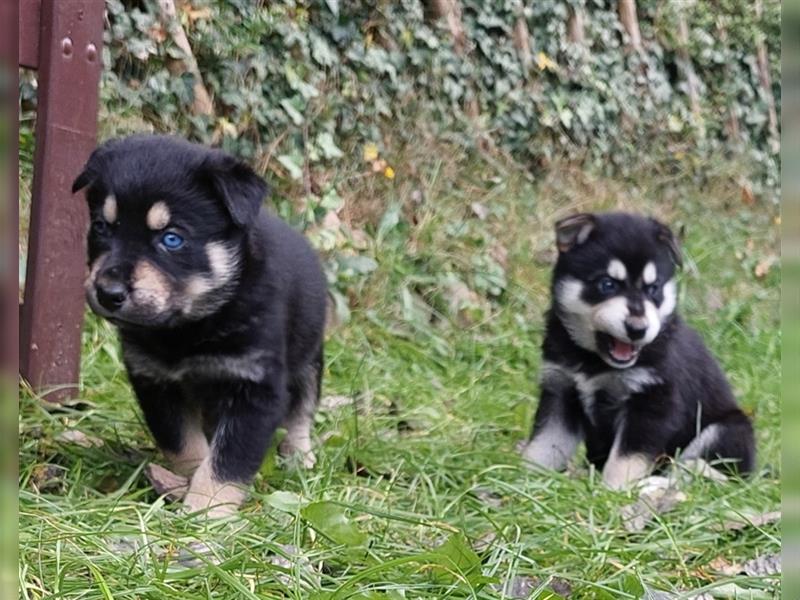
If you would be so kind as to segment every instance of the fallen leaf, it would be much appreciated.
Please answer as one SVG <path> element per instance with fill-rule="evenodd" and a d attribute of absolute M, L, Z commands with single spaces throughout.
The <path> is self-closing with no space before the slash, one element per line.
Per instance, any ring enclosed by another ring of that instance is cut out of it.
<path fill-rule="evenodd" d="M 728 576 L 733 576 L 739 574 L 741 571 L 741 566 L 738 564 L 729 562 L 726 558 L 719 556 L 713 560 L 706 566 L 716 573 Z"/>
<path fill-rule="evenodd" d="M 280 553 L 269 554 L 268 563 L 278 568 L 277 579 L 288 587 L 292 587 L 296 583 L 295 574 L 295 570 L 305 572 L 316 585 L 319 586 L 319 574 L 307 557 L 301 553 L 300 549 L 293 545 L 281 544 L 277 544 Z M 301 580 L 306 579 L 301 576 Z"/>
<path fill-rule="evenodd" d="M 37 492 L 55 492 L 59 491 L 63 488 L 64 482 L 63 477 L 67 470 L 63 467 L 48 463 L 35 466 L 32 470 L 30 479 L 30 483 Z"/>
<path fill-rule="evenodd" d="M 558 69 L 558 65 L 543 52 L 538 52 L 536 59 L 538 68 L 542 71 L 547 70 L 553 71 Z"/>
<path fill-rule="evenodd" d="M 635 503 L 621 507 L 621 513 L 625 529 L 630 532 L 642 532 L 649 522 L 657 515 L 665 513 L 671 510 L 681 502 L 686 501 L 686 495 L 675 487 L 667 485 L 645 490 L 641 492 L 638 500 Z"/>
<path fill-rule="evenodd" d="M 377 159 L 379 155 L 379 150 L 376 144 L 369 142 L 364 145 L 362 154 L 364 162 L 371 162 Z"/>
<path fill-rule="evenodd" d="M 387 166 L 384 170 L 384 175 L 386 178 L 391 180 L 395 178 L 395 173 L 394 169 L 390 166 Z"/>
<path fill-rule="evenodd" d="M 384 171 L 388 167 L 388 163 L 382 159 L 377 159 L 372 162 L 371 166 L 373 173 L 378 173 Z"/>
<path fill-rule="evenodd" d="M 755 266 L 754 273 L 757 279 L 761 279 L 765 277 L 773 265 L 778 261 L 778 257 L 775 255 L 770 255 L 757 262 L 759 263 Z"/>
<path fill-rule="evenodd" d="M 736 515 L 736 518 L 726 521 L 722 526 L 723 529 L 733 531 L 744 529 L 748 527 L 759 527 L 779 521 L 781 518 L 781 511 L 769 511 L 756 514 L 746 514 Z"/>
<path fill-rule="evenodd" d="M 320 408 L 324 410 L 334 410 L 342 407 L 352 405 L 355 400 L 351 397 L 343 395 L 330 395 L 323 397 L 320 401 Z"/>
<path fill-rule="evenodd" d="M 62 431 L 56 438 L 57 441 L 65 442 L 75 444 L 85 448 L 100 447 L 105 443 L 100 439 L 86 434 L 78 430 L 73 430 Z"/>
<path fill-rule="evenodd" d="M 149 463 L 144 470 L 144 474 L 159 496 L 164 496 L 167 500 L 175 502 L 181 500 L 186 494 L 188 487 L 188 479 L 169 470 L 164 467 L 154 463 Z"/>
<path fill-rule="evenodd" d="M 502 497 L 494 491 L 485 488 L 477 487 L 472 489 L 472 494 L 482 502 L 487 505 L 493 508 L 500 508 L 502 505 Z"/>
<path fill-rule="evenodd" d="M 777 575 L 781 574 L 781 557 L 777 553 L 768 555 L 757 557 L 748 561 L 741 566 L 741 571 L 747 575 L 752 577 L 773 575 Z"/>
<path fill-rule="evenodd" d="M 473 202 L 469 205 L 473 213 L 473 214 L 481 220 L 485 220 L 488 216 L 490 212 L 487 206 L 479 202 Z"/>
<path fill-rule="evenodd" d="M 495 584 L 491 587 L 496 591 L 501 593 L 503 597 L 517 599 L 525 599 L 530 598 L 532 593 L 538 589 L 543 588 L 557 594 L 559 598 L 569 598 L 572 593 L 571 585 L 565 580 L 555 577 L 543 582 L 541 578 L 525 575 L 517 575 L 502 584 Z M 554 595 L 545 593 L 537 594 L 536 598 L 553 598 Z"/>
<path fill-rule="evenodd" d="M 334 231 L 338 231 L 341 225 L 341 221 L 338 215 L 335 211 L 331 210 L 326 213 L 321 223 L 321 227 L 326 230 Z"/>

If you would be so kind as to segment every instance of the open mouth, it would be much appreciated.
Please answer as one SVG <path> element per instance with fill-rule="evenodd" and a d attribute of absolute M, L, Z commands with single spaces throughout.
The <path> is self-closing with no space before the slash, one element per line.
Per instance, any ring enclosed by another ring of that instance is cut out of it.
<path fill-rule="evenodd" d="M 638 357 L 641 347 L 637 347 L 633 344 L 614 337 L 606 333 L 597 332 L 598 347 L 599 351 L 605 355 L 604 357 L 614 366 L 618 366 L 622 367 L 631 365 Z"/>

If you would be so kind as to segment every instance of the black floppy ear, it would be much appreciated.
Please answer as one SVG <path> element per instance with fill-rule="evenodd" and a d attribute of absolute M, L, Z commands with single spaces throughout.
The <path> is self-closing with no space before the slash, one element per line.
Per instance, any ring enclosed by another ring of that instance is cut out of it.
<path fill-rule="evenodd" d="M 254 221 L 269 190 L 266 182 L 251 169 L 248 165 L 221 151 L 214 151 L 204 162 L 201 167 L 202 175 L 211 185 L 213 190 L 223 202 L 234 223 L 239 227 L 244 228 L 250 225 Z"/>
<path fill-rule="evenodd" d="M 93 182 L 94 178 L 93 174 L 88 170 L 88 164 L 84 169 L 77 177 L 73 182 L 71 190 L 73 194 L 86 187 Z"/>
<path fill-rule="evenodd" d="M 658 241 L 666 245 L 669 251 L 671 257 L 676 266 L 682 267 L 682 252 L 679 240 L 673 233 L 669 227 L 655 219 L 651 219 L 656 227 L 656 236 Z M 683 238 L 683 228 L 681 228 L 680 234 Z"/>
<path fill-rule="evenodd" d="M 556 241 L 559 252 L 566 252 L 576 245 L 584 243 L 596 225 L 596 219 L 594 215 L 589 213 L 580 213 L 557 221 L 555 225 L 556 237 Z"/>

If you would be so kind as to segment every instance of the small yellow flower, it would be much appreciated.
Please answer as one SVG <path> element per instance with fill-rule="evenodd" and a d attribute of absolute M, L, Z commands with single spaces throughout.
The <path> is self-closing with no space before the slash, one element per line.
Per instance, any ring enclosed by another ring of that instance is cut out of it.
<path fill-rule="evenodd" d="M 384 171 L 384 175 L 386 178 L 391 180 L 395 178 L 395 173 L 394 169 L 390 166 L 387 166 Z"/>
<path fill-rule="evenodd" d="M 371 142 L 364 144 L 363 153 L 363 160 L 367 162 L 374 161 L 379 156 L 379 151 L 377 145 Z"/>

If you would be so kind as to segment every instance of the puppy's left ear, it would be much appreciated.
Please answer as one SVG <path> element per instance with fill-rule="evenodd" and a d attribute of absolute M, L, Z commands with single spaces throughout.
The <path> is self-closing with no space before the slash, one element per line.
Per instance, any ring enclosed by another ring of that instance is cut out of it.
<path fill-rule="evenodd" d="M 241 228 L 245 228 L 252 224 L 256 217 L 264 200 L 270 191 L 265 181 L 252 170 L 248 165 L 221 151 L 215 151 L 204 162 L 201 167 L 202 175 L 211 185 L 214 191 L 223 202 L 234 223 Z"/>
<path fill-rule="evenodd" d="M 656 236 L 658 241 L 666 245 L 674 262 L 678 267 L 682 267 L 682 251 L 679 240 L 668 226 L 660 222 L 655 219 L 651 219 L 656 228 Z M 682 238 L 685 231 L 681 227 L 680 236 Z"/>
<path fill-rule="evenodd" d="M 576 245 L 584 243 L 596 226 L 596 219 L 594 215 L 589 213 L 579 213 L 557 221 L 555 225 L 556 235 L 556 241 L 559 252 L 566 252 Z"/>

